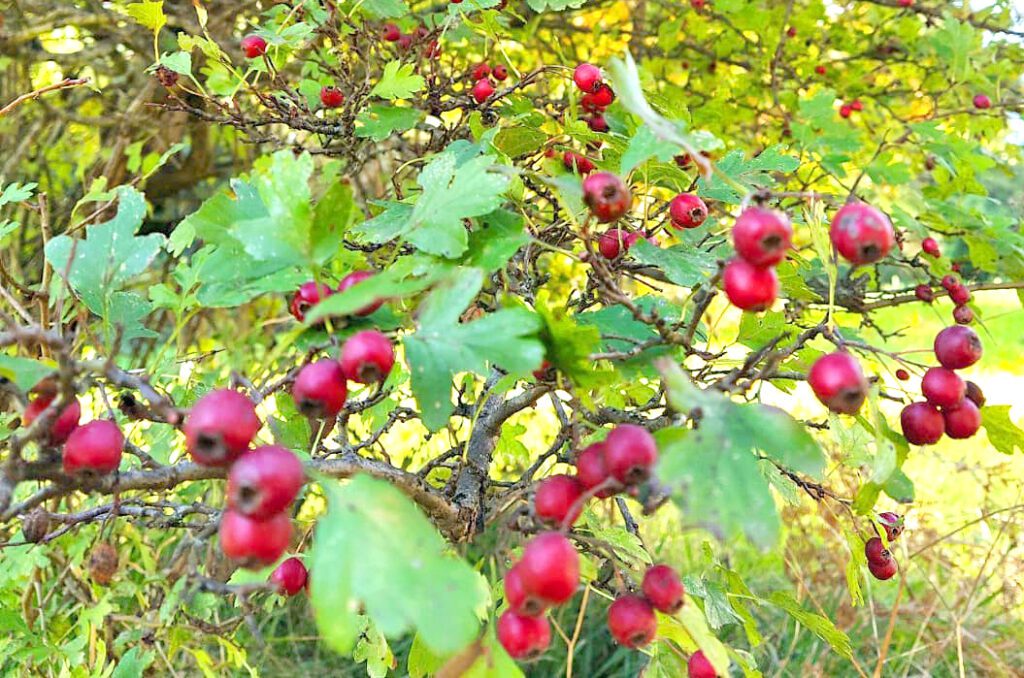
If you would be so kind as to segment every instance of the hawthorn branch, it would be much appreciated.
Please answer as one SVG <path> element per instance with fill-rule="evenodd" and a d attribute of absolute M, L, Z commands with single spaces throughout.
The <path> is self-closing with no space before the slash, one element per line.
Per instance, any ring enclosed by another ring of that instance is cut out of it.
<path fill-rule="evenodd" d="M 28 101 L 36 99 L 49 92 L 64 89 L 75 87 L 86 84 L 89 80 L 88 78 L 66 78 L 60 82 L 45 86 L 21 95 L 2 108 L 0 108 L 0 118 L 5 116 L 20 105 Z"/>

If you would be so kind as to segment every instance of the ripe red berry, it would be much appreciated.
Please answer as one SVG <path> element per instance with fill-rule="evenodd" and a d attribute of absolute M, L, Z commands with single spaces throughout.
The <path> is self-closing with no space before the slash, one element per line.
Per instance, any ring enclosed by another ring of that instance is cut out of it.
<path fill-rule="evenodd" d="M 987 95 L 983 94 L 978 94 L 973 97 L 973 104 L 975 108 L 980 109 L 986 109 L 990 108 L 992 104 L 991 99 Z"/>
<path fill-rule="evenodd" d="M 860 99 L 855 99 L 850 103 L 850 107 L 854 112 L 859 112 L 863 110 L 864 106 Z"/>
<path fill-rule="evenodd" d="M 879 520 L 886 531 L 887 539 L 890 543 L 897 539 L 904 530 L 903 520 L 900 515 L 892 512 L 883 512 L 879 514 Z"/>
<path fill-rule="evenodd" d="M 885 257 L 895 243 L 895 234 L 889 218 L 879 210 L 864 203 L 850 203 L 843 206 L 836 214 L 831 224 L 830 235 L 833 244 L 841 256 L 852 263 L 858 265 L 873 263 Z"/>
<path fill-rule="evenodd" d="M 206 394 L 194 404 L 186 420 L 184 427 L 187 449 L 195 462 L 208 466 L 227 466 L 245 451 L 261 426 L 252 402 L 242 394 L 230 389 L 217 389 Z"/>
<path fill-rule="evenodd" d="M 669 566 L 661 564 L 650 567 L 645 573 L 642 585 L 643 594 L 655 609 L 667 614 L 674 614 L 683 604 L 685 590 L 683 584 L 675 570 Z"/>
<path fill-rule="evenodd" d="M 734 258 L 725 265 L 722 278 L 724 291 L 732 304 L 742 310 L 758 312 L 768 309 L 775 302 L 779 289 L 779 281 L 773 268 L 761 268 L 754 266 L 741 258 Z"/>
<path fill-rule="evenodd" d="M 581 500 L 584 490 L 582 486 L 575 478 L 565 475 L 555 475 L 542 480 L 538 485 L 534 495 L 534 509 L 536 514 L 541 520 L 558 526 L 574 524 L 582 512 L 583 504 Z"/>
<path fill-rule="evenodd" d="M 901 368 L 896 370 L 895 375 L 897 379 L 901 381 L 905 381 L 909 380 L 910 376 L 909 372 L 906 370 Z"/>
<path fill-rule="evenodd" d="M 510 610 L 506 610 L 500 617 L 496 626 L 498 640 L 509 655 L 515 659 L 530 659 L 540 655 L 545 651 L 550 643 L 550 626 L 546 618 L 542 616 L 529 617 L 519 615 Z"/>
<path fill-rule="evenodd" d="M 575 463 L 577 471 L 576 477 L 587 492 L 607 482 L 607 487 L 594 494 L 599 498 L 607 498 L 613 496 L 616 492 L 617 481 L 612 480 L 607 467 L 605 456 L 606 447 L 604 442 L 598 442 L 592 444 L 580 452 Z"/>
<path fill-rule="evenodd" d="M 940 440 L 944 431 L 944 419 L 938 409 L 926 402 L 915 402 L 903 408 L 900 419 L 904 436 L 909 443 L 916 445 L 924 445 L 933 444 Z"/>
<path fill-rule="evenodd" d="M 219 529 L 219 538 L 222 551 L 227 557 L 240 563 L 243 567 L 255 568 L 272 564 L 285 552 L 291 539 L 292 527 L 289 515 L 285 512 L 277 513 L 263 521 L 252 518 L 233 510 L 227 510 L 223 513 Z"/>
<path fill-rule="evenodd" d="M 892 557 L 879 537 L 873 537 L 868 539 L 865 545 L 865 555 L 868 561 L 883 561 Z"/>
<path fill-rule="evenodd" d="M 701 198 L 693 194 L 683 193 L 673 198 L 669 206 L 670 222 L 675 229 L 687 229 L 699 227 L 706 219 L 708 215 L 708 208 Z"/>
<path fill-rule="evenodd" d="M 598 239 L 598 250 L 603 257 L 610 260 L 618 257 L 620 253 L 627 252 L 636 241 L 640 238 L 640 234 L 627 231 L 624 229 L 613 228 L 603 233 Z"/>
<path fill-rule="evenodd" d="M 913 5 L 914 0 L 897 0 L 897 3 L 900 7 L 905 8 L 909 7 Z"/>
<path fill-rule="evenodd" d="M 614 92 L 609 85 L 603 83 L 598 85 L 592 94 L 592 99 L 591 100 L 595 106 L 603 109 L 608 107 L 614 102 L 615 98 Z"/>
<path fill-rule="evenodd" d="M 974 319 L 974 313 L 972 309 L 965 305 L 955 306 L 952 314 L 955 322 L 960 325 L 967 325 L 972 323 Z"/>
<path fill-rule="evenodd" d="M 364 384 L 383 382 L 390 373 L 395 361 L 393 345 L 387 337 L 377 330 L 364 330 L 353 335 L 344 344 L 341 351 L 340 362 L 344 375 L 349 380 Z"/>
<path fill-rule="evenodd" d="M 324 86 L 320 92 L 320 99 L 323 106 L 327 108 L 337 108 L 342 106 L 345 97 L 341 90 L 333 86 Z"/>
<path fill-rule="evenodd" d="M 825 75 L 827 68 L 823 65 L 817 65 L 815 68 L 815 72 L 819 75 Z"/>
<path fill-rule="evenodd" d="M 577 551 L 565 536 L 557 532 L 546 532 L 536 536 L 525 547 L 518 567 L 524 590 L 531 596 L 535 596 L 552 605 L 561 605 L 573 596 L 579 583 L 579 557 Z"/>
<path fill-rule="evenodd" d="M 494 94 L 495 90 L 489 79 L 480 79 L 472 86 L 472 95 L 475 101 L 479 104 L 484 103 L 490 96 Z"/>
<path fill-rule="evenodd" d="M 607 622 L 609 630 L 616 641 L 621 645 L 634 649 L 642 647 L 650 643 L 656 634 L 657 626 L 657 619 L 651 604 L 639 596 L 627 595 L 618 598 L 612 603 L 608 610 Z"/>
<path fill-rule="evenodd" d="M 789 28 L 788 26 L 786 33 L 787 37 L 791 38 L 796 37 L 797 33 L 797 29 L 795 27 L 791 26 Z"/>
<path fill-rule="evenodd" d="M 586 120 L 588 126 L 593 132 L 604 133 L 609 131 L 609 126 L 605 118 L 599 114 L 595 114 Z"/>
<path fill-rule="evenodd" d="M 593 93 L 602 83 L 602 76 L 599 68 L 589 63 L 581 63 L 575 68 L 573 76 L 574 82 L 579 89 L 586 93 Z"/>
<path fill-rule="evenodd" d="M 883 581 L 890 579 L 896 574 L 898 567 L 895 559 L 890 556 L 889 558 L 875 561 L 868 560 L 868 568 L 871 574 L 877 579 Z"/>
<path fill-rule="evenodd" d="M 413 43 L 414 36 L 409 34 L 402 34 L 396 42 L 398 48 L 404 51 L 410 49 Z"/>
<path fill-rule="evenodd" d="M 959 280 L 957 276 L 950 274 L 948 274 L 942 277 L 941 286 L 948 292 L 960 284 Z"/>
<path fill-rule="evenodd" d="M 965 439 L 974 435 L 979 429 L 981 425 L 981 416 L 980 411 L 973 401 L 965 398 L 957 407 L 943 410 L 944 427 L 945 433 L 952 439 Z"/>
<path fill-rule="evenodd" d="M 534 378 L 539 381 L 550 381 L 555 379 L 555 372 L 553 366 L 546 358 L 542 363 L 540 367 L 532 372 Z"/>
<path fill-rule="evenodd" d="M 808 381 L 817 398 L 831 411 L 843 414 L 855 414 L 861 407 L 867 396 L 868 384 L 858 361 L 851 354 L 841 351 L 837 351 L 818 358 L 812 366 L 808 374 Z"/>
<path fill-rule="evenodd" d="M 295 498 L 306 480 L 302 462 L 288 449 L 274 444 L 257 448 L 239 458 L 232 466 L 228 475 L 227 490 L 228 506 L 235 511 L 258 520 L 265 520 L 287 508 Z"/>
<path fill-rule="evenodd" d="M 658 457 L 658 452 L 653 436 L 644 428 L 631 424 L 620 424 L 605 438 L 605 461 L 609 473 L 617 480 L 625 485 L 638 484 L 647 480 Z"/>
<path fill-rule="evenodd" d="M 783 260 L 787 250 L 791 247 L 792 229 L 788 217 L 782 212 L 757 206 L 748 208 L 741 213 L 732 230 L 733 243 L 737 254 L 749 263 L 758 267 L 774 266 Z"/>
<path fill-rule="evenodd" d="M 928 237 L 923 240 L 921 246 L 924 253 L 932 257 L 937 258 L 941 255 L 939 244 L 934 238 Z"/>
<path fill-rule="evenodd" d="M 401 31 L 397 25 L 393 23 L 387 23 L 383 26 L 381 35 L 384 40 L 390 42 L 396 42 L 400 40 L 402 36 Z"/>
<path fill-rule="evenodd" d="M 966 383 L 951 370 L 940 367 L 933 367 L 926 372 L 922 380 L 921 387 L 922 393 L 928 402 L 936 407 L 947 408 L 956 407 L 964 399 L 966 391 Z"/>
<path fill-rule="evenodd" d="M 584 94 L 580 101 L 580 105 L 583 111 L 593 114 L 600 114 L 604 112 L 606 106 L 602 106 L 597 103 L 596 94 L 590 93 L 588 94 Z"/>
<path fill-rule="evenodd" d="M 292 557 L 282 562 L 269 576 L 268 582 L 272 584 L 277 592 L 283 595 L 293 596 L 308 587 L 308 571 L 300 558 Z"/>
<path fill-rule="evenodd" d="M 976 406 L 980 408 L 985 404 L 986 400 L 983 392 L 975 382 L 967 380 L 966 383 L 966 393 L 965 397 L 975 403 Z"/>
<path fill-rule="evenodd" d="M 630 190 L 618 176 L 608 172 L 598 172 L 589 175 L 583 181 L 582 185 L 584 202 L 598 221 L 604 223 L 615 221 L 628 211 L 631 205 L 632 197 Z"/>
<path fill-rule="evenodd" d="M 717 678 L 718 675 L 714 667 L 701 650 L 696 651 L 688 660 L 688 678 Z"/>
<path fill-rule="evenodd" d="M 290 312 L 297 320 L 301 322 L 305 319 L 305 315 L 311 307 L 318 303 L 333 292 L 326 284 L 309 281 L 301 285 L 296 293 L 293 297 L 290 304 Z"/>
<path fill-rule="evenodd" d="M 592 161 L 582 155 L 568 150 L 563 153 L 563 163 L 566 169 L 582 175 L 589 174 L 595 167 Z"/>
<path fill-rule="evenodd" d="M 336 360 L 324 359 L 303 367 L 296 377 L 292 390 L 292 395 L 298 410 L 305 416 L 320 419 L 334 418 L 345 405 L 347 394 L 346 380 L 340 364 Z"/>
<path fill-rule="evenodd" d="M 508 71 L 506 66 L 502 64 L 499 64 L 494 66 L 492 70 L 492 74 L 495 80 L 499 81 L 503 81 L 507 79 L 508 75 Z"/>
<path fill-rule="evenodd" d="M 474 67 L 471 73 L 471 79 L 475 82 L 487 78 L 491 73 L 491 67 L 486 63 L 480 63 Z"/>
<path fill-rule="evenodd" d="M 374 276 L 375 272 L 364 270 L 358 270 L 350 273 L 340 281 L 337 292 L 341 293 Z M 381 307 L 385 300 L 383 299 L 376 299 L 353 314 L 359 316 L 366 316 L 372 314 Z"/>
<path fill-rule="evenodd" d="M 81 407 L 77 398 L 73 397 L 52 422 L 46 437 L 50 444 L 58 445 L 64 442 L 78 426 L 81 414 Z M 54 401 L 55 395 L 40 395 L 33 399 L 26 407 L 22 416 L 23 425 L 28 426 Z"/>
<path fill-rule="evenodd" d="M 983 350 L 980 339 L 976 333 L 968 327 L 960 325 L 955 325 L 943 329 L 936 337 L 934 341 L 934 352 L 940 364 L 944 367 L 955 370 L 969 367 L 977 362 L 981 358 Z"/>
<path fill-rule="evenodd" d="M 930 303 L 934 300 L 934 293 L 930 286 L 922 283 L 915 288 L 915 295 L 919 300 Z"/>
<path fill-rule="evenodd" d="M 65 473 L 71 474 L 83 471 L 91 471 L 99 473 L 107 473 L 117 470 L 120 462 L 125 441 L 122 433 L 115 422 L 108 420 L 95 420 L 74 429 L 68 437 L 63 448 L 63 469 Z"/>
<path fill-rule="evenodd" d="M 531 617 L 541 615 L 547 607 L 547 602 L 543 599 L 526 590 L 523 583 L 520 569 L 517 563 L 506 573 L 503 583 L 505 600 L 511 610 L 519 615 Z"/>
<path fill-rule="evenodd" d="M 696 10 L 700 10 L 704 8 L 707 4 L 707 0 L 690 0 L 691 7 Z"/>
<path fill-rule="evenodd" d="M 971 298 L 970 290 L 962 284 L 959 283 L 950 287 L 949 292 L 950 299 L 957 305 L 962 305 L 967 304 Z"/>
<path fill-rule="evenodd" d="M 241 41 L 240 45 L 246 57 L 250 59 L 256 58 L 265 55 L 267 48 L 267 42 L 263 37 L 252 34 L 244 37 Z"/>
<path fill-rule="evenodd" d="M 853 110 L 850 105 L 845 105 L 845 104 L 840 107 L 839 112 L 840 116 L 844 118 L 849 118 L 852 114 Z"/>

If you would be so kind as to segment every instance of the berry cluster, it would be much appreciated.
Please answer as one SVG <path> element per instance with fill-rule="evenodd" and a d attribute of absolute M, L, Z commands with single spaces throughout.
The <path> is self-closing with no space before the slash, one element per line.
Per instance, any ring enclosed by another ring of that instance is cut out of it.
<path fill-rule="evenodd" d="M 774 268 L 783 260 L 792 243 L 792 227 L 788 218 L 784 213 L 758 206 L 747 208 L 741 213 L 732 230 L 733 243 L 737 255 L 726 264 L 722 275 L 723 287 L 731 303 L 742 310 L 758 312 L 765 310 L 773 304 L 779 292 L 779 282 Z"/>
<path fill-rule="evenodd" d="M 311 281 L 302 284 L 293 296 L 289 307 L 292 315 L 300 322 L 304 321 L 306 312 L 315 305 L 335 292 L 344 292 L 373 276 L 371 271 L 359 270 L 349 274 L 340 281 L 338 288 L 334 290 L 325 284 Z M 384 299 L 377 299 L 353 313 L 357 316 L 367 316 L 379 309 L 384 302 Z"/>
<path fill-rule="evenodd" d="M 471 92 L 474 99 L 477 103 L 483 103 L 492 96 L 495 90 L 494 84 L 491 81 L 492 76 L 496 81 L 503 81 L 507 79 L 508 75 L 508 71 L 506 66 L 499 64 L 492 66 L 484 62 L 475 66 L 471 72 L 471 79 L 474 83 Z"/>
<path fill-rule="evenodd" d="M 393 23 L 385 23 L 381 30 L 381 38 L 386 42 L 393 43 L 400 51 L 408 51 L 416 44 L 425 41 L 423 55 L 428 58 L 433 58 L 440 55 L 440 47 L 435 40 L 427 40 L 431 32 L 424 26 L 419 26 L 409 33 L 403 33 L 399 26 Z"/>
<path fill-rule="evenodd" d="M 584 119 L 592 131 L 600 133 L 608 132 L 609 126 L 602 113 L 615 101 L 615 94 L 611 87 L 603 81 L 603 76 L 599 68 L 589 63 L 581 63 L 575 69 L 573 75 L 574 84 L 584 93 L 580 101 L 581 109 L 590 116 Z M 585 176 L 595 169 L 594 162 L 581 153 L 567 149 L 562 154 L 563 165 L 568 171 Z M 590 144 L 591 149 L 599 149 L 602 143 L 597 141 Z M 555 152 L 553 148 L 549 148 L 547 154 L 551 158 Z"/>
<path fill-rule="evenodd" d="M 853 99 L 850 103 L 841 105 L 839 113 L 842 118 L 847 119 L 851 117 L 854 112 L 859 112 L 863 110 L 863 104 L 860 99 Z"/>
<path fill-rule="evenodd" d="M 92 421 L 80 426 L 81 407 L 77 398 L 73 398 L 60 411 L 45 434 L 46 443 L 52 446 L 62 445 L 62 462 L 64 472 L 68 474 L 88 473 L 103 474 L 116 471 L 119 467 L 125 442 L 124 435 L 114 421 L 103 419 Z M 38 394 L 27 406 L 22 416 L 23 425 L 29 426 L 52 404 L 56 397 L 55 387 L 50 382 L 43 382 L 32 390 Z"/>
<path fill-rule="evenodd" d="M 891 544 L 903 532 L 903 524 L 902 517 L 892 512 L 884 512 L 879 515 L 879 521 L 882 525 L 886 533 L 886 539 L 884 543 L 879 536 L 871 537 L 865 544 L 865 555 L 867 559 L 869 571 L 875 578 L 884 581 L 893 577 L 897 571 L 898 565 L 891 553 L 886 547 L 886 543 Z"/>

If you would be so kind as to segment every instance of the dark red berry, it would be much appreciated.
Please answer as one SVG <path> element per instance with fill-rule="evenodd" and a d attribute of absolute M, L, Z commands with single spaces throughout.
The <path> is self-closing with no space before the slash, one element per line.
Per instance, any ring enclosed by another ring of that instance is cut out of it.
<path fill-rule="evenodd" d="M 915 402 L 903 408 L 900 419 L 904 436 L 909 443 L 917 445 L 927 445 L 936 443 L 941 439 L 945 425 L 942 415 L 937 408 L 926 402 Z"/>
<path fill-rule="evenodd" d="M 576 477 L 587 492 L 601 485 L 607 485 L 605 489 L 599 491 L 594 495 L 600 498 L 608 498 L 615 494 L 618 483 L 611 476 L 608 470 L 605 458 L 606 447 L 604 442 L 598 442 L 589 446 L 580 452 L 575 462 L 577 471 Z"/>
<path fill-rule="evenodd" d="M 588 126 L 593 132 L 604 133 L 609 131 L 609 126 L 605 118 L 599 114 L 595 114 L 586 120 Z"/>
<path fill-rule="evenodd" d="M 383 382 L 390 373 L 395 361 L 393 345 L 387 337 L 377 330 L 364 330 L 353 335 L 344 344 L 341 351 L 340 362 L 344 375 L 349 380 L 364 384 Z"/>
<path fill-rule="evenodd" d="M 631 205 L 632 197 L 630 190 L 618 176 L 608 172 L 596 172 L 586 177 L 582 184 L 584 202 L 598 221 L 604 223 L 615 221 L 628 211 Z"/>
<path fill-rule="evenodd" d="M 890 579 L 896 574 L 898 567 L 895 559 L 890 556 L 886 559 L 874 561 L 868 560 L 868 568 L 871 574 L 877 579 L 883 581 Z"/>
<path fill-rule="evenodd" d="M 840 255 L 855 265 L 874 263 L 886 256 L 895 243 L 895 234 L 889 218 L 879 210 L 864 203 L 849 203 L 841 208 L 836 214 L 831 224 L 830 235 L 833 244 Z"/>
<path fill-rule="evenodd" d="M 228 505 L 232 509 L 247 516 L 261 520 L 267 519 L 287 508 L 297 495 L 305 481 L 305 472 L 301 462 L 290 450 L 275 444 L 257 448 L 239 458 L 232 466 L 228 475 L 227 492 Z"/>
<path fill-rule="evenodd" d="M 944 427 L 945 433 L 952 439 L 965 439 L 974 435 L 979 429 L 981 425 L 981 416 L 980 411 L 973 401 L 965 398 L 957 407 L 943 410 Z"/>
<path fill-rule="evenodd" d="M 741 258 L 734 258 L 727 263 L 723 271 L 722 281 L 724 290 L 731 303 L 735 306 L 746 311 L 760 312 L 771 307 L 777 297 L 779 289 L 779 282 L 774 269 L 756 267 Z"/>
<path fill-rule="evenodd" d="M 73 431 L 78 427 L 81 414 L 81 407 L 77 398 L 73 396 L 52 422 L 46 437 L 50 444 L 58 445 L 66 441 Z M 28 426 L 55 400 L 55 395 L 39 395 L 30 402 L 25 409 L 22 416 L 23 425 Z"/>
<path fill-rule="evenodd" d="M 967 304 L 971 298 L 971 294 L 967 287 L 962 284 L 956 284 L 949 289 L 949 295 L 954 304 L 959 305 Z"/>
<path fill-rule="evenodd" d="M 331 294 L 332 290 L 326 284 L 309 281 L 301 285 L 299 289 L 293 297 L 290 304 L 290 312 L 300 322 L 304 321 L 306 312 L 313 306 Z"/>
<path fill-rule="evenodd" d="M 929 403 L 939 408 L 950 408 L 958 406 L 965 396 L 966 388 L 964 381 L 951 370 L 940 367 L 933 367 L 926 372 L 922 380 L 921 387 L 922 393 Z"/>
<path fill-rule="evenodd" d="M 387 23 L 383 26 L 381 35 L 384 40 L 390 42 L 396 42 L 400 40 L 402 36 L 401 31 L 397 25 L 393 23 Z"/>
<path fill-rule="evenodd" d="M 252 518 L 233 510 L 226 510 L 222 516 L 219 531 L 221 549 L 227 557 L 240 563 L 243 567 L 256 568 L 274 563 L 285 552 L 291 539 L 292 527 L 289 515 L 285 512 L 277 513 L 263 521 Z"/>
<path fill-rule="evenodd" d="M 500 617 L 496 626 L 498 640 L 509 655 L 515 659 L 530 659 L 540 655 L 545 651 L 550 643 L 550 628 L 549 623 L 545 617 L 541 616 L 528 617 L 519 615 L 510 610 L 506 610 Z"/>
<path fill-rule="evenodd" d="M 537 616 L 543 613 L 547 606 L 546 601 L 526 590 L 523 584 L 520 570 L 517 564 L 506 573 L 503 583 L 505 601 L 513 612 L 522 616 Z"/>
<path fill-rule="evenodd" d="M 682 582 L 674 569 L 664 564 L 651 566 L 646 572 L 642 584 L 643 594 L 655 609 L 667 614 L 673 614 L 683 605 L 685 589 Z"/>
<path fill-rule="evenodd" d="M 570 526 L 575 523 L 582 511 L 583 504 L 581 500 L 584 490 L 582 486 L 575 478 L 565 475 L 555 475 L 541 481 L 538 485 L 534 495 L 534 509 L 537 516 L 543 521 L 559 526 L 565 525 Z"/>
<path fill-rule="evenodd" d="M 714 667 L 701 650 L 696 651 L 688 660 L 688 678 L 717 678 L 718 675 Z"/>
<path fill-rule="evenodd" d="M 121 459 L 125 440 L 121 431 L 115 422 L 108 420 L 95 420 L 74 429 L 68 437 L 63 448 L 63 469 L 66 474 L 73 474 L 82 471 L 89 471 L 99 473 L 107 473 L 117 470 Z"/>
<path fill-rule="evenodd" d="M 343 278 L 340 282 L 338 288 L 339 293 L 343 292 L 374 276 L 375 272 L 364 270 L 358 270 L 350 273 Z M 357 316 L 366 316 L 372 314 L 381 307 L 385 300 L 381 298 L 375 300 L 353 313 Z"/>
<path fill-rule="evenodd" d="M 892 557 L 879 537 L 873 537 L 868 539 L 865 545 L 865 555 L 868 561 L 883 561 Z"/>
<path fill-rule="evenodd" d="M 602 76 L 599 68 L 589 63 L 581 63 L 575 68 L 573 76 L 574 82 L 579 89 L 586 93 L 593 93 L 602 83 Z"/>
<path fill-rule="evenodd" d="M 737 254 L 752 265 L 760 267 L 774 266 L 784 259 L 787 251 L 791 246 L 792 230 L 788 217 L 781 212 L 757 206 L 748 208 L 741 213 L 732 230 L 733 243 Z"/>
<path fill-rule="evenodd" d="M 901 368 L 896 370 L 895 375 L 897 379 L 901 381 L 905 381 L 909 380 L 910 376 L 909 372 L 906 370 Z"/>
<path fill-rule="evenodd" d="M 991 99 L 987 95 L 983 94 L 978 94 L 973 97 L 973 104 L 975 108 L 983 110 L 990 108 L 992 104 Z"/>
<path fill-rule="evenodd" d="M 563 153 L 563 163 L 566 169 L 582 175 L 589 174 L 595 167 L 592 161 L 582 155 L 568 150 Z"/>
<path fill-rule="evenodd" d="M 412 45 L 414 40 L 414 36 L 409 34 L 402 34 L 396 42 L 397 47 L 402 50 L 408 50 Z"/>
<path fill-rule="evenodd" d="M 975 403 L 976 406 L 980 408 L 985 404 L 986 400 L 983 392 L 975 382 L 967 380 L 966 383 L 966 390 L 965 397 Z"/>
<path fill-rule="evenodd" d="M 603 109 L 611 105 L 615 99 L 615 94 L 609 85 L 603 83 L 598 85 L 592 94 L 592 99 L 593 105 Z"/>
<path fill-rule="evenodd" d="M 621 645 L 634 649 L 642 647 L 650 643 L 653 639 L 657 630 L 657 619 L 651 604 L 639 596 L 627 595 L 616 599 L 608 609 L 607 621 L 609 630 L 616 641 Z"/>
<path fill-rule="evenodd" d="M 946 274 L 941 280 L 941 286 L 948 292 L 958 285 L 960 284 L 959 280 L 957 276 L 952 274 Z"/>
<path fill-rule="evenodd" d="M 493 67 L 492 71 L 492 75 L 496 81 L 503 81 L 507 79 L 508 75 L 508 71 L 506 65 L 498 64 Z"/>
<path fill-rule="evenodd" d="M 580 102 L 580 105 L 583 111 L 592 114 L 599 114 L 603 113 L 606 107 L 598 104 L 596 95 L 592 93 L 582 95 Z"/>
<path fill-rule="evenodd" d="M 959 306 L 956 306 L 952 314 L 955 322 L 960 325 L 968 325 L 972 323 L 974 319 L 974 311 L 968 306 L 963 305 Z"/>
<path fill-rule="evenodd" d="M 320 92 L 320 99 L 323 106 L 327 108 L 337 108 L 342 106 L 345 98 L 343 93 L 337 88 L 333 86 L 324 86 Z"/>
<path fill-rule="evenodd" d="M 934 341 L 934 352 L 941 365 L 949 369 L 961 369 L 969 367 L 974 364 L 981 358 L 983 350 L 980 339 L 976 333 L 968 327 L 960 325 L 944 328 L 936 337 Z"/>
<path fill-rule="evenodd" d="M 808 374 L 808 382 L 819 401 L 834 412 L 844 414 L 855 414 L 861 407 L 867 396 L 868 384 L 858 361 L 848 353 L 841 350 L 818 358 L 812 366 Z"/>
<path fill-rule="evenodd" d="M 706 219 L 708 215 L 708 208 L 701 198 L 693 194 L 683 193 L 673 198 L 669 206 L 670 222 L 673 227 L 679 229 L 687 229 L 699 227 Z"/>
<path fill-rule="evenodd" d="M 344 374 L 340 364 L 336 360 L 324 359 L 303 367 L 297 375 L 292 390 L 292 394 L 297 408 L 304 416 L 320 419 L 334 418 L 345 405 L 347 394 L 347 387 Z"/>
<path fill-rule="evenodd" d="M 242 394 L 230 389 L 217 389 L 206 394 L 194 404 L 186 420 L 184 427 L 187 449 L 195 462 L 208 466 L 227 466 L 246 450 L 261 426 L 252 402 Z"/>
<path fill-rule="evenodd" d="M 116 547 L 108 542 L 100 542 L 95 545 L 89 554 L 88 569 L 90 576 L 97 584 L 105 586 L 110 584 L 118 569 L 119 557 Z"/>
<path fill-rule="evenodd" d="M 486 78 L 491 75 L 491 67 L 486 63 L 481 63 L 474 67 L 471 73 L 471 79 L 475 82 Z"/>
<path fill-rule="evenodd" d="M 919 300 L 930 303 L 934 300 L 934 293 L 930 286 L 922 283 L 915 288 L 915 295 Z"/>
<path fill-rule="evenodd" d="M 658 458 L 658 452 L 653 436 L 644 428 L 631 424 L 620 424 L 605 438 L 605 461 L 609 473 L 617 480 L 627 486 L 644 482 L 651 475 L 652 469 Z"/>
<path fill-rule="evenodd" d="M 627 252 L 640 237 L 639 233 L 630 232 L 623 229 L 612 228 L 600 235 L 598 239 L 598 250 L 603 257 L 610 260 L 616 258 L 622 253 Z"/>
<path fill-rule="evenodd" d="M 845 105 L 840 106 L 839 113 L 840 116 L 845 119 L 851 117 L 853 110 L 851 106 L 843 104 Z"/>
<path fill-rule="evenodd" d="M 552 364 L 546 358 L 542 363 L 540 367 L 532 372 L 534 378 L 539 381 L 550 381 L 555 379 L 555 371 Z"/>
<path fill-rule="evenodd" d="M 489 79 L 480 79 L 472 86 L 472 95 L 474 99 L 478 104 L 483 103 L 494 94 L 495 89 Z"/>
<path fill-rule="evenodd" d="M 268 582 L 272 584 L 277 592 L 283 595 L 293 596 L 308 588 L 308 571 L 300 558 L 292 557 L 282 562 L 269 576 Z"/>
<path fill-rule="evenodd" d="M 553 605 L 561 605 L 573 596 L 579 583 L 579 557 L 577 551 L 565 536 L 557 532 L 547 532 L 536 536 L 525 547 L 518 567 L 524 589 L 528 595 L 535 596 Z"/>
<path fill-rule="evenodd" d="M 246 57 L 250 59 L 257 58 L 264 55 L 267 49 L 267 43 L 265 39 L 260 36 L 252 34 L 244 37 L 241 41 L 240 45 Z"/>
<path fill-rule="evenodd" d="M 921 246 L 924 253 L 932 257 L 936 258 L 941 255 L 939 244 L 934 238 L 928 237 L 923 240 Z"/>

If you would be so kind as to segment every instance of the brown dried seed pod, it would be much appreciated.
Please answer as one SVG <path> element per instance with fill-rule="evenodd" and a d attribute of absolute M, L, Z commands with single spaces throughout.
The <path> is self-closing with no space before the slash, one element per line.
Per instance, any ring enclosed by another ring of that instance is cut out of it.
<path fill-rule="evenodd" d="M 116 548 L 108 542 L 99 542 L 91 551 L 88 565 L 91 578 L 98 584 L 103 585 L 108 585 L 117 571 L 118 567 L 118 554 Z"/>

